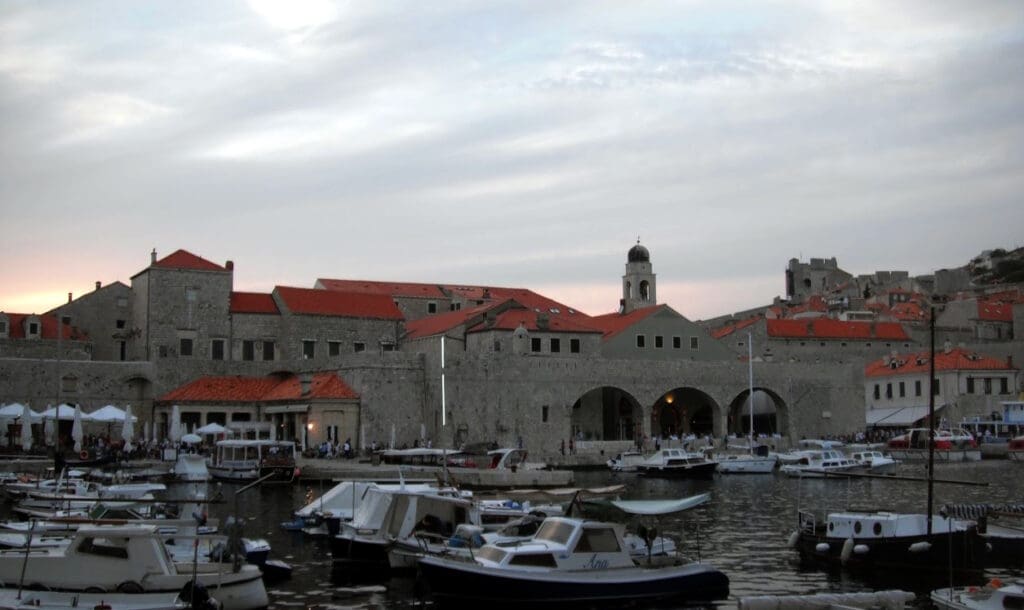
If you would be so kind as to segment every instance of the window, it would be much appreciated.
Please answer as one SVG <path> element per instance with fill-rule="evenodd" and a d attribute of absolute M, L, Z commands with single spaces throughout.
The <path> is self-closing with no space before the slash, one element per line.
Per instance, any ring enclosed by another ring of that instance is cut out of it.
<path fill-rule="evenodd" d="M 975 381 L 973 377 L 968 377 L 966 387 L 966 393 L 971 394 L 975 393 Z"/>
<path fill-rule="evenodd" d="M 431 301 L 427 303 L 427 312 L 428 314 L 432 314 L 437 313 L 437 303 L 432 301 Z"/>
<path fill-rule="evenodd" d="M 365 343 L 363 342 L 354 342 L 353 347 L 354 352 L 357 353 L 364 352 L 365 350 Z"/>
<path fill-rule="evenodd" d="M 663 348 L 663 336 L 657 335 L 655 337 L 655 349 L 659 349 Z"/>
<path fill-rule="evenodd" d="M 335 357 L 340 355 L 341 345 L 341 341 L 328 341 L 328 356 Z"/>
<path fill-rule="evenodd" d="M 117 329 L 124 329 L 126 325 L 126 321 L 122 319 L 118 319 L 117 321 L 116 319 L 115 325 Z"/>
<path fill-rule="evenodd" d="M 28 328 L 29 328 L 28 333 L 30 335 L 37 335 L 39 332 L 39 324 L 35 322 L 30 322 Z"/>
<path fill-rule="evenodd" d="M 886 386 L 886 390 L 885 395 L 887 399 L 891 399 L 893 397 L 892 384 L 893 383 L 887 383 Z"/>
<path fill-rule="evenodd" d="M 574 550 L 574 553 L 590 553 L 619 552 L 620 548 L 618 542 L 618 538 L 612 528 L 585 528 L 581 534 L 580 538 Z"/>
<path fill-rule="evenodd" d="M 899 392 L 899 396 L 901 397 L 905 397 L 906 395 L 905 386 L 905 382 L 901 381 L 898 384 Z"/>
<path fill-rule="evenodd" d="M 554 568 L 558 567 L 556 561 L 551 553 L 540 553 L 536 554 L 517 554 L 509 561 L 509 565 Z"/>
<path fill-rule="evenodd" d="M 67 393 L 73 393 L 77 392 L 78 386 L 78 381 L 77 377 L 69 375 L 62 378 L 61 382 L 62 392 Z"/>
<path fill-rule="evenodd" d="M 1008 379 L 1004 377 L 999 379 L 1000 383 L 1000 394 L 1008 394 Z"/>
<path fill-rule="evenodd" d="M 986 377 L 984 380 L 984 394 L 992 394 L 992 378 Z"/>
<path fill-rule="evenodd" d="M 179 341 L 179 355 L 183 357 L 188 357 L 192 356 L 193 352 L 193 340 L 190 338 L 181 338 Z"/>
<path fill-rule="evenodd" d="M 251 361 L 255 359 L 254 353 L 255 342 L 251 340 L 242 340 L 242 360 L 247 361 Z"/>
<path fill-rule="evenodd" d="M 302 354 L 304 359 L 313 359 L 315 356 L 315 352 L 316 340 L 302 340 Z"/>
<path fill-rule="evenodd" d="M 645 346 L 645 335 L 637 335 L 636 338 L 636 347 L 639 348 L 644 348 Z"/>
<path fill-rule="evenodd" d="M 677 336 L 673 336 L 673 349 L 681 349 L 681 337 Z"/>
<path fill-rule="evenodd" d="M 574 339 L 570 339 L 570 353 L 580 353 L 580 340 L 576 338 L 572 338 Z"/>
<path fill-rule="evenodd" d="M 127 346 L 127 342 L 122 340 L 117 342 L 118 346 L 119 354 L 119 360 L 123 361 L 127 361 L 127 355 L 126 351 Z"/>
<path fill-rule="evenodd" d="M 880 399 L 880 385 L 878 384 L 874 384 L 873 398 L 877 400 Z"/>
<path fill-rule="evenodd" d="M 128 559 L 128 555 L 127 548 L 123 545 L 109 539 L 88 537 L 82 540 L 76 549 L 79 553 L 123 559 Z"/>
<path fill-rule="evenodd" d="M 694 336 L 690 336 L 690 349 L 693 350 L 698 350 L 699 348 L 699 342 L 698 337 Z"/>
<path fill-rule="evenodd" d="M 272 341 L 263 341 L 262 346 L 262 359 L 265 361 L 273 361 L 275 358 L 275 343 Z"/>
<path fill-rule="evenodd" d="M 6 320 L 0 320 L 0 335 L 5 335 L 8 333 L 7 322 Z"/>
<path fill-rule="evenodd" d="M 560 353 L 560 338 L 550 338 L 550 353 Z"/>
<path fill-rule="evenodd" d="M 493 351 L 498 352 L 502 351 L 501 350 L 501 341 L 497 339 L 496 338 L 493 342 Z"/>
<path fill-rule="evenodd" d="M 536 337 L 531 339 L 531 352 L 541 352 L 541 339 Z"/>
<path fill-rule="evenodd" d="M 225 343 L 223 339 L 213 339 L 211 342 L 211 359 L 216 360 L 224 360 L 224 345 Z"/>
<path fill-rule="evenodd" d="M 915 396 L 919 396 L 918 397 L 922 395 L 922 383 L 920 380 L 916 380 L 915 383 Z"/>
<path fill-rule="evenodd" d="M 549 412 L 549 406 L 547 405 L 543 405 L 542 408 L 542 420 L 543 424 L 548 422 Z"/>
<path fill-rule="evenodd" d="M 382 346 L 382 351 L 385 352 L 393 352 L 395 349 L 395 344 L 393 343 L 383 343 Z"/>
<path fill-rule="evenodd" d="M 939 379 L 935 378 L 936 379 L 932 379 L 932 394 L 937 397 L 940 393 L 940 384 Z"/>

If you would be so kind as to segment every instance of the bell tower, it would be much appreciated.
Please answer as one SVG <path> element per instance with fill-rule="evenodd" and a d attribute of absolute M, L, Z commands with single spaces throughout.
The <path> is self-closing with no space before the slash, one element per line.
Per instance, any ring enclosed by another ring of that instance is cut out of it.
<path fill-rule="evenodd" d="M 620 313 L 629 313 L 635 310 L 652 306 L 657 303 L 656 294 L 656 277 L 652 269 L 649 251 L 641 245 L 638 237 L 637 243 L 628 251 L 623 282 L 623 297 L 620 303 Z"/>

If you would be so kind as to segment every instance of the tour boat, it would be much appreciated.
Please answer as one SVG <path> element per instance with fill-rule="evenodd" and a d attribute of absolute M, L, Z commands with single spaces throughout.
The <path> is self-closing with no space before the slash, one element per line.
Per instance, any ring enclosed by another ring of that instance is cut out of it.
<path fill-rule="evenodd" d="M 623 539 L 622 525 L 562 517 L 548 517 L 531 539 L 499 545 L 486 545 L 473 552 L 472 558 L 428 555 L 419 559 L 419 569 L 435 599 L 448 602 L 496 605 L 597 603 L 618 604 L 667 599 L 687 602 L 708 602 L 727 598 L 729 591 L 729 577 L 707 564 L 691 563 L 675 557 L 637 561 L 631 556 Z"/>
<path fill-rule="evenodd" d="M 861 467 L 866 469 L 870 473 L 886 473 L 894 471 L 899 463 L 898 461 L 880 451 L 870 450 L 852 452 L 850 458 L 860 463 Z"/>
<path fill-rule="evenodd" d="M 654 477 L 679 478 L 712 478 L 716 470 L 718 462 L 709 459 L 702 453 L 689 452 L 678 448 L 662 448 L 636 466 L 641 476 Z"/>
<path fill-rule="evenodd" d="M 207 466 L 208 473 L 214 478 L 232 481 L 252 481 L 274 473 L 278 480 L 290 481 L 294 479 L 296 467 L 295 458 L 295 445 L 293 441 L 257 440 L 229 440 L 217 441 L 214 456 Z"/>
<path fill-rule="evenodd" d="M 803 451 L 801 456 L 796 462 L 783 465 L 779 470 L 791 477 L 818 478 L 826 477 L 828 474 L 848 472 L 861 467 L 860 463 L 845 456 L 841 451 L 828 449 L 817 451 Z"/>
<path fill-rule="evenodd" d="M 197 582 L 202 583 L 226 610 L 245 610 L 267 607 L 268 599 L 259 568 L 244 564 L 236 573 L 227 564 L 175 560 L 166 548 L 156 527 L 148 525 L 118 526 L 89 526 L 78 527 L 68 544 L 27 551 L 20 550 L 0 551 L 0 582 L 3 588 L 16 590 L 21 587 L 66 592 L 126 594 L 179 593 L 196 573 Z"/>
<path fill-rule="evenodd" d="M 943 588 L 932 591 L 930 597 L 932 604 L 941 610 L 999 610 L 1024 608 L 1024 581 L 1019 581 L 1004 585 L 999 579 L 992 579 L 984 586 L 978 586 Z"/>

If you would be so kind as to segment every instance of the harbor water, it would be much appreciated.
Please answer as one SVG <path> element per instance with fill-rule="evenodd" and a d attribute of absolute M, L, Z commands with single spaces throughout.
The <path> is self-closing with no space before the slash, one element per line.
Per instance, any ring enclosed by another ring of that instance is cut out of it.
<path fill-rule="evenodd" d="M 871 479 L 794 479 L 777 473 L 769 475 L 717 475 L 710 481 L 656 479 L 599 471 L 576 472 L 576 485 L 584 487 L 625 484 L 623 496 L 632 499 L 677 498 L 710 491 L 710 502 L 694 510 L 644 523 L 679 541 L 684 552 L 724 571 L 730 578 L 731 597 L 716 607 L 735 607 L 735 600 L 743 596 L 829 592 L 856 592 L 894 587 L 925 594 L 927 586 L 906 575 L 893 574 L 886 582 L 868 582 L 844 573 L 829 573 L 800 565 L 795 551 L 787 547 L 787 538 L 795 530 L 797 509 L 814 510 L 820 514 L 837 509 L 879 509 L 920 513 L 926 511 L 927 487 L 925 482 Z M 294 565 L 292 580 L 270 586 L 271 608 L 403 608 L 420 604 L 415 580 L 412 576 L 353 580 L 348 573 L 333 571 L 327 540 L 304 537 L 301 533 L 284 531 L 279 524 L 291 520 L 291 512 L 305 503 L 307 484 L 269 485 L 247 491 L 239 497 L 239 510 L 246 522 L 246 537 L 265 537 L 273 546 L 273 556 Z M 1024 464 L 1001 460 L 936 465 L 936 478 L 988 483 L 986 487 L 935 483 L 934 490 L 936 510 L 946 503 L 1000 503 L 1024 501 Z M 226 503 L 212 506 L 210 513 L 223 519 L 233 512 L 235 486 L 225 484 L 221 487 Z M 924 464 L 901 464 L 897 476 L 924 477 Z M 1020 570 L 1001 570 L 985 574 L 1005 580 L 1024 576 Z M 331 487 L 329 482 L 308 484 L 316 495 Z M 630 525 L 628 516 L 598 511 L 597 517 L 615 517 Z"/>

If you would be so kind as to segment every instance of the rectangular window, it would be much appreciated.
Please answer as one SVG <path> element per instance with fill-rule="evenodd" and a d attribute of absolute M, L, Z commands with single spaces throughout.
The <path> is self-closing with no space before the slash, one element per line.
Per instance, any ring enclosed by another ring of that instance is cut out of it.
<path fill-rule="evenodd" d="M 432 301 L 427 303 L 427 313 L 429 314 L 433 314 L 437 312 L 437 303 Z"/>
<path fill-rule="evenodd" d="M 985 377 L 984 380 L 984 394 L 992 394 L 992 378 Z"/>
<path fill-rule="evenodd" d="M 335 357 L 340 355 L 341 345 L 341 341 L 328 341 L 328 356 Z"/>
<path fill-rule="evenodd" d="M 354 342 L 353 347 L 354 352 L 357 353 L 364 352 L 365 350 L 365 343 L 363 342 Z"/>
<path fill-rule="evenodd" d="M 975 393 L 975 381 L 973 377 L 968 377 L 966 385 L 966 393 L 971 394 Z"/>
<path fill-rule="evenodd" d="M 188 357 L 192 356 L 193 352 L 193 340 L 190 338 L 181 338 L 179 342 L 179 355 L 183 357 Z"/>
<path fill-rule="evenodd" d="M 255 342 L 251 340 L 242 340 L 242 360 L 247 361 L 251 361 L 255 359 Z"/>
<path fill-rule="evenodd" d="M 315 358 L 315 352 L 316 340 L 302 340 L 302 353 L 304 359 L 311 359 Z"/>
<path fill-rule="evenodd" d="M 916 380 L 915 383 L 915 396 L 919 396 L 918 397 L 922 395 L 922 383 L 920 380 Z"/>
<path fill-rule="evenodd" d="M 891 399 L 893 396 L 892 387 L 892 383 L 887 383 L 886 386 L 886 390 L 885 395 L 887 399 Z"/>
<path fill-rule="evenodd" d="M 531 352 L 541 352 L 541 339 L 536 337 L 531 338 Z"/>
<path fill-rule="evenodd" d="M 502 351 L 501 350 L 501 344 L 500 340 L 496 339 L 495 339 L 493 343 L 493 351 L 498 352 Z"/>
<path fill-rule="evenodd" d="M 275 360 L 275 345 L 274 341 L 263 341 L 262 346 L 262 359 L 265 361 L 271 361 Z"/>
<path fill-rule="evenodd" d="M 5 321 L 0 321 L 0 335 L 6 335 L 8 332 L 7 326 L 7 322 Z"/>
<path fill-rule="evenodd" d="M 117 321 L 116 319 L 115 325 L 117 329 L 124 329 L 126 325 L 126 321 L 122 319 L 118 319 Z"/>
<path fill-rule="evenodd" d="M 677 336 L 673 336 L 673 349 L 681 349 L 681 337 Z"/>
<path fill-rule="evenodd" d="M 548 421 L 549 412 L 549 408 L 547 405 L 543 405 L 545 406 L 542 406 L 542 423 L 547 423 Z"/>
<path fill-rule="evenodd" d="M 580 353 L 580 340 L 576 338 L 572 338 L 574 339 L 570 339 L 570 349 L 571 353 Z"/>
<path fill-rule="evenodd" d="M 67 376 L 62 378 L 62 392 L 67 393 L 73 393 L 77 392 L 77 385 L 78 379 L 73 376 Z"/>
<path fill-rule="evenodd" d="M 693 336 L 691 337 L 690 338 L 690 349 L 693 350 L 698 350 L 699 348 L 699 342 L 698 337 L 694 336 Z"/>
<path fill-rule="evenodd" d="M 1000 394 L 1008 394 L 1008 379 L 1004 377 L 1005 378 L 1000 378 Z"/>
<path fill-rule="evenodd" d="M 875 383 L 874 387 L 873 396 L 876 400 L 880 399 L 880 385 Z"/>
<path fill-rule="evenodd" d="M 224 347 L 225 343 L 223 339 L 213 339 L 211 342 L 211 360 L 224 360 Z"/>
<path fill-rule="evenodd" d="M 127 361 L 127 345 L 126 341 L 118 341 L 119 357 L 120 361 Z"/>
<path fill-rule="evenodd" d="M 382 351 L 385 352 L 393 352 L 396 346 L 392 343 L 383 343 L 382 346 Z"/>
<path fill-rule="evenodd" d="M 940 394 L 940 380 L 936 378 L 932 380 L 932 395 L 937 396 Z"/>
<path fill-rule="evenodd" d="M 906 395 L 905 386 L 905 382 L 901 381 L 898 383 L 899 395 L 901 397 L 905 397 Z"/>
<path fill-rule="evenodd" d="M 28 334 L 33 336 L 38 334 L 39 332 L 39 327 L 38 323 L 34 322 L 30 322 L 32 323 L 29 323 L 29 329 Z"/>
<path fill-rule="evenodd" d="M 550 338 L 550 353 L 560 353 L 560 338 Z"/>
<path fill-rule="evenodd" d="M 639 348 L 644 348 L 645 346 L 645 335 L 637 335 L 636 338 L 636 347 Z"/>
<path fill-rule="evenodd" d="M 655 349 L 659 349 L 663 348 L 663 336 L 657 335 L 655 337 Z"/>

